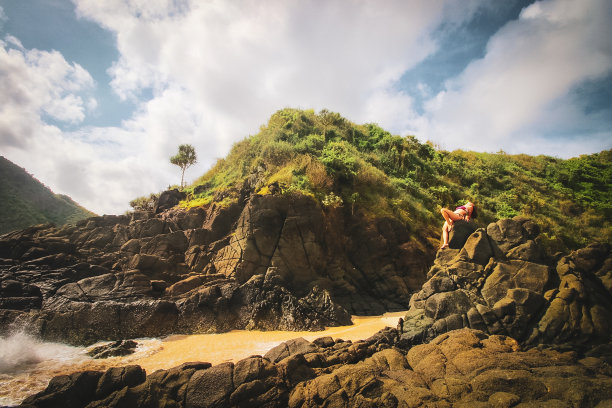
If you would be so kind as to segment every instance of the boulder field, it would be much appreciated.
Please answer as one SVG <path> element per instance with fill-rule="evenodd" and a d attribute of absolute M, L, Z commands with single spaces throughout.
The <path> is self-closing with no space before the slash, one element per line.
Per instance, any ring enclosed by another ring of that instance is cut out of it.
<path fill-rule="evenodd" d="M 402 327 L 384 329 L 368 339 L 354 342 L 324 337 L 311 342 L 301 339 L 288 341 L 259 356 L 213 366 L 204 362 L 189 362 L 177 367 L 148 374 L 139 366 L 116 367 L 104 372 L 87 371 L 54 378 L 45 390 L 26 399 L 21 406 L 30 407 L 276 407 L 605 407 L 612 406 L 612 348 L 610 326 L 612 319 L 612 253 L 608 244 L 594 244 L 566 255 L 547 256 L 537 245 L 538 228 L 532 221 L 518 217 L 499 221 L 478 229 L 470 223 L 457 222 L 452 232 L 450 248 L 439 251 L 423 285 L 410 297 L 410 306 Z M 258 273 L 255 261 L 242 266 L 237 275 L 244 273 L 245 284 L 256 279 L 266 280 L 271 272 Z M 252 245 L 236 234 L 229 239 L 242 249 Z M 281 266 L 272 276 L 282 282 L 288 282 Z"/>
<path fill-rule="evenodd" d="M 53 378 L 45 390 L 24 400 L 21 407 L 85 407 L 89 408 L 116 407 L 152 408 L 251 407 L 455 407 L 477 408 L 482 407 L 609 407 L 612 403 L 612 361 L 568 351 L 533 348 L 524 352 L 516 340 L 504 335 L 489 335 L 475 329 L 461 329 L 442 334 L 428 343 L 405 349 L 397 342 L 399 332 L 395 329 L 385 329 L 368 339 L 353 343 L 327 337 L 318 339 L 311 343 L 303 339 L 294 339 L 275 347 L 262 356 L 253 356 L 234 363 L 229 362 L 213 366 L 202 362 L 189 362 L 177 367 L 148 374 L 139 366 L 115 367 L 104 372 L 86 371 Z"/>
<path fill-rule="evenodd" d="M 428 273 L 428 279 L 419 291 L 412 296 L 409 311 L 405 318 L 403 340 L 408 344 L 424 343 L 450 330 L 465 328 L 480 330 L 486 333 L 511 336 L 524 346 L 547 344 L 570 349 L 583 349 L 610 342 L 612 332 L 612 254 L 609 244 L 595 243 L 564 256 L 558 255 L 552 259 L 546 256 L 535 241 L 539 233 L 537 226 L 528 219 L 518 217 L 514 219 L 504 219 L 472 232 L 462 246 L 438 251 L 434 264 Z M 464 231 L 466 226 L 459 226 L 458 231 Z"/>
<path fill-rule="evenodd" d="M 206 333 L 240 329 L 315 330 L 328 326 L 351 324 L 350 314 L 376 315 L 389 310 L 407 310 L 411 293 L 419 289 L 425 278 L 433 254 L 415 242 L 407 228 L 392 218 L 366 219 L 339 209 L 323 208 L 307 196 L 248 195 L 239 202 L 225 207 L 216 204 L 185 210 L 171 207 L 180 199 L 170 194 L 163 194 L 155 213 L 138 211 L 127 215 L 92 217 L 73 226 L 58 227 L 42 225 L 0 236 L 0 334 L 21 327 L 44 339 L 80 344 L 89 344 L 97 341 L 160 336 L 172 333 Z"/>

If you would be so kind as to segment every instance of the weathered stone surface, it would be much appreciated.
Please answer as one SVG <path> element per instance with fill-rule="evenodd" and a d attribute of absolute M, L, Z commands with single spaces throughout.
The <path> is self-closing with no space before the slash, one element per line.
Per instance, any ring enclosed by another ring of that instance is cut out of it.
<path fill-rule="evenodd" d="M 172 190 L 168 190 L 161 193 L 155 205 L 154 211 L 156 214 L 169 209 L 179 204 L 180 201 L 186 199 L 186 193 L 180 192 L 177 188 Z"/>
<path fill-rule="evenodd" d="M 233 363 L 224 363 L 208 369 L 197 371 L 190 379 L 186 389 L 185 406 L 187 408 L 221 407 L 229 405 L 229 398 L 231 393 L 234 388 L 233 377 Z"/>
<path fill-rule="evenodd" d="M 469 222 L 462 220 L 457 220 L 453 225 L 453 227 L 449 235 L 449 248 L 454 249 L 461 249 L 464 245 L 470 235 L 476 231 L 477 227 L 473 222 Z"/>
<path fill-rule="evenodd" d="M 436 337 L 428 343 L 401 350 L 395 329 L 388 328 L 367 340 L 354 343 L 326 339 L 312 343 L 297 338 L 267 353 L 274 361 L 256 355 L 234 363 L 224 363 L 212 367 L 207 363 L 187 363 L 169 370 L 160 370 L 145 377 L 144 371 L 137 366 L 110 369 L 104 373 L 78 373 L 53 379 L 46 390 L 25 400 L 24 407 L 43 407 L 67 401 L 65 406 L 158 408 L 165 407 L 238 407 L 254 406 L 275 407 L 363 406 L 374 407 L 386 406 L 469 407 L 553 406 L 586 407 L 606 406 L 612 398 L 612 369 L 601 359 L 594 357 L 581 358 L 576 352 L 563 352 L 547 349 L 522 351 L 517 341 L 507 336 L 485 334 L 481 331 L 469 329 L 455 330 Z"/>
<path fill-rule="evenodd" d="M 95 393 L 96 399 L 101 399 L 116 391 L 123 389 L 125 387 L 133 387 L 144 382 L 146 378 L 146 372 L 139 366 L 133 365 L 122 367 L 114 367 L 107 370 L 100 378 L 97 385 Z"/>
<path fill-rule="evenodd" d="M 106 358 L 116 356 L 123 356 L 128 355 L 134 353 L 137 346 L 136 342 L 132 340 L 119 340 L 106 345 L 99 346 L 92 349 L 87 354 L 92 357 L 98 359 Z"/>
<path fill-rule="evenodd" d="M 311 343 L 302 338 L 298 338 L 283 343 L 275 347 L 267 352 L 264 357 L 271 361 L 275 363 L 280 361 L 287 357 L 292 356 L 298 354 L 305 354 L 312 351 L 317 348 Z"/>
<path fill-rule="evenodd" d="M 94 400 L 95 395 L 98 383 L 102 373 L 93 371 L 85 371 L 62 376 L 54 377 L 49 383 L 46 389 L 40 393 L 31 396 L 25 399 L 21 405 L 27 407 L 57 407 L 76 408 L 85 406 L 90 401 Z"/>
<path fill-rule="evenodd" d="M 608 271 L 612 263 L 612 255 L 609 245 L 595 244 L 560 259 L 555 265 L 535 243 L 540 229 L 528 219 L 518 217 L 511 220 L 501 220 L 473 233 L 459 250 L 440 250 L 428 274 L 429 279 L 411 299 L 410 310 L 405 319 L 404 329 L 410 334 L 402 335 L 403 345 L 427 341 L 443 332 L 464 327 L 474 328 L 492 334 L 512 335 L 522 343 L 531 345 L 540 343 L 553 344 L 595 345 L 609 342 L 612 314 L 612 274 Z"/>

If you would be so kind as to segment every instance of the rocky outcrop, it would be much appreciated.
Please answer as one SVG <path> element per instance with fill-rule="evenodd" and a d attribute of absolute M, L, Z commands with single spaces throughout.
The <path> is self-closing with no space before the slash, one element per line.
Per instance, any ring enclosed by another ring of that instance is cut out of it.
<path fill-rule="evenodd" d="M 130 340 L 120 340 L 107 344 L 98 346 L 87 352 L 88 355 L 96 359 L 102 359 L 110 357 L 119 356 L 123 356 L 131 354 L 135 352 L 137 345 L 136 341 Z"/>
<path fill-rule="evenodd" d="M 225 363 L 213 366 L 207 363 L 187 363 L 169 370 L 159 370 L 147 376 L 138 366 L 112 368 L 105 372 L 84 372 L 54 378 L 45 391 L 28 398 L 23 402 L 22 407 L 60 406 L 65 407 L 225 407 L 422 407 L 526 407 L 530 406 L 571 407 L 603 407 L 612 404 L 612 370 L 606 361 L 594 356 L 582 356 L 577 353 L 534 349 L 524 352 L 513 338 L 501 335 L 488 335 L 478 330 L 462 329 L 438 336 L 429 343 L 406 349 L 398 348 L 395 342 L 398 334 L 394 329 L 385 329 L 369 339 L 353 343 L 328 337 L 318 339 L 311 343 L 303 339 L 291 340 L 272 349 L 264 356 L 253 356 L 234 363 Z"/>
<path fill-rule="evenodd" d="M 46 339 L 83 343 L 176 333 L 196 333 L 248 328 L 257 329 L 310 330 L 332 325 L 350 324 L 350 313 L 375 314 L 407 308 L 410 296 L 424 282 L 428 256 L 413 240 L 405 227 L 391 219 L 362 220 L 338 209 L 324 209 L 309 197 L 286 195 L 245 195 L 244 200 L 227 207 L 212 205 L 188 210 L 170 209 L 157 214 L 139 211 L 127 215 L 92 217 L 73 226 L 56 228 L 51 225 L 41 225 L 0 237 L 0 333 L 19 325 Z"/>
<path fill-rule="evenodd" d="M 177 189 L 173 189 L 162 192 L 159 197 L 155 202 L 154 211 L 156 214 L 169 209 L 179 204 L 180 200 L 185 200 L 187 197 L 185 193 L 180 191 Z"/>
<path fill-rule="evenodd" d="M 612 264 L 612 253 L 608 244 L 593 244 L 555 261 L 547 258 L 536 242 L 539 231 L 536 225 L 528 219 L 517 218 L 501 220 L 473 232 L 460 248 L 440 250 L 428 275 L 429 280 L 412 297 L 404 325 L 406 332 L 401 339 L 408 344 L 416 344 L 430 340 L 442 333 L 466 327 L 494 334 L 509 335 L 525 345 L 552 344 L 571 347 L 586 347 L 610 341 L 612 314 L 612 294 L 609 277 Z"/>

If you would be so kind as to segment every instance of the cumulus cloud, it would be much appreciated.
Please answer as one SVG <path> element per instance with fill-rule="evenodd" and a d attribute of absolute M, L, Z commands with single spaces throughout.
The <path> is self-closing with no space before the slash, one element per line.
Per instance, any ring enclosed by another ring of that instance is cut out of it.
<path fill-rule="evenodd" d="M 16 37 L 8 36 L 0 43 L 0 87 L 2 91 L 0 107 L 0 143 L 3 155 L 25 168 L 57 192 L 69 194 L 85 207 L 101 213 L 117 212 L 127 208 L 127 202 L 138 193 L 143 194 L 160 189 L 153 180 L 169 181 L 163 178 L 169 169 L 154 168 L 146 157 L 147 147 L 147 137 L 136 127 L 125 129 L 114 128 L 82 129 L 73 132 L 61 131 L 60 123 L 79 124 L 87 113 L 95 109 L 97 103 L 92 94 L 95 84 L 90 74 L 78 64 L 68 62 L 58 51 L 27 50 Z"/>
<path fill-rule="evenodd" d="M 411 110 L 411 97 L 394 90 L 393 86 L 405 71 L 421 61 L 437 48 L 430 35 L 447 14 L 465 18 L 473 11 L 475 3 L 459 12 L 444 1 L 422 2 L 388 1 L 383 8 L 379 2 L 329 2 L 317 1 L 283 2 L 274 1 L 148 2 L 133 1 L 99 2 L 91 0 L 77 0 L 78 15 L 93 20 L 116 33 L 120 58 L 110 70 L 115 90 L 124 98 L 134 98 L 147 87 L 153 90 L 155 98 L 146 108 L 177 111 L 172 105 L 182 99 L 190 111 L 190 119 L 199 131 L 198 143 L 205 150 L 223 154 L 233 142 L 257 130 L 272 112 L 286 106 L 336 110 L 354 120 L 376 120 L 374 113 L 385 111 L 392 101 L 397 103 L 388 124 Z M 168 127 L 155 118 L 140 116 L 139 121 L 155 121 L 162 127 Z M 177 121 L 166 114 L 168 121 Z"/>
<path fill-rule="evenodd" d="M 612 30 L 609 23 L 612 16 L 612 4 L 606 0 L 586 0 L 582 2 L 567 0 L 545 0 L 531 5 L 523 10 L 518 19 L 509 23 L 491 38 L 484 57 L 471 63 L 460 76 L 447 82 L 444 90 L 428 101 L 425 116 L 415 123 L 415 129 L 421 136 L 440 142 L 446 147 L 494 151 L 502 148 L 510 152 L 523 152 L 572 155 L 577 151 L 598 151 L 605 145 L 604 138 L 612 139 L 612 134 L 588 131 L 593 118 L 584 113 L 571 97 L 571 90 L 582 82 L 605 76 L 612 71 Z M 565 140 L 557 135 L 569 127 L 576 131 L 573 140 Z M 580 126 L 584 127 L 584 135 L 580 136 Z M 577 150 L 570 149 L 577 146 L 583 146 Z"/>
<path fill-rule="evenodd" d="M 36 135 L 37 129 L 44 126 L 40 115 L 45 115 L 53 120 L 77 123 L 84 119 L 86 107 L 81 94 L 90 91 L 94 85 L 92 77 L 80 65 L 68 63 L 58 51 L 26 50 L 17 38 L 8 35 L 4 41 L 0 41 L 0 86 L 2 90 L 2 103 L 0 107 L 0 141 L 1 145 L 22 146 Z"/>

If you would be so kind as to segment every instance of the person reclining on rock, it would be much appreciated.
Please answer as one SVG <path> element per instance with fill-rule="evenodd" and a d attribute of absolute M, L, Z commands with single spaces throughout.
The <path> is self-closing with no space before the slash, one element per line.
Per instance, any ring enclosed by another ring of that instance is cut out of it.
<path fill-rule="evenodd" d="M 471 218 L 476 218 L 476 208 L 473 203 L 468 201 L 465 205 L 459 206 L 453 211 L 446 208 L 442 208 L 441 211 L 442 216 L 445 218 L 445 222 L 442 228 L 443 239 L 443 243 L 440 249 L 448 248 L 449 242 L 449 234 L 452 229 L 454 222 L 458 220 L 464 220 L 469 222 Z"/>

